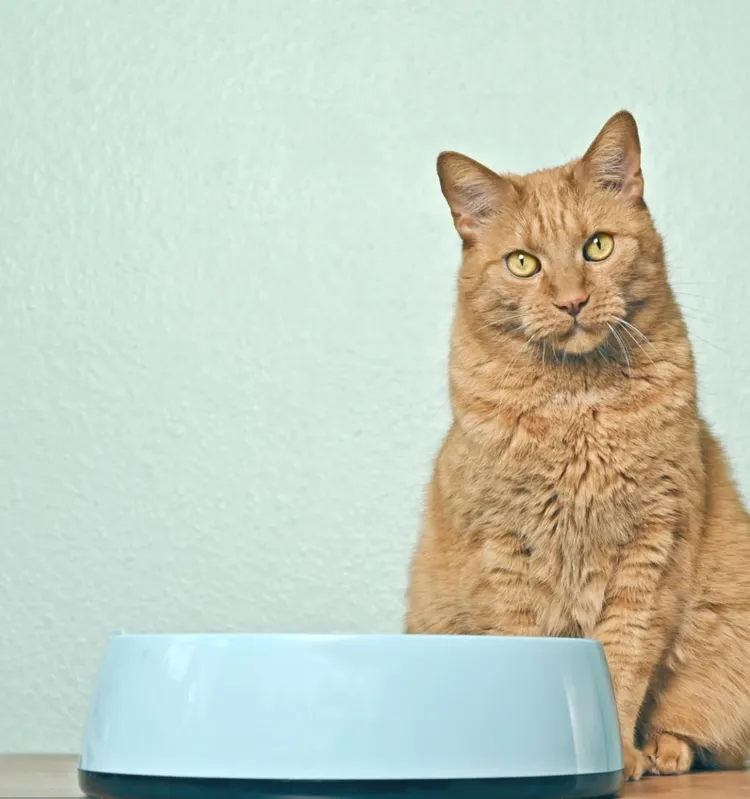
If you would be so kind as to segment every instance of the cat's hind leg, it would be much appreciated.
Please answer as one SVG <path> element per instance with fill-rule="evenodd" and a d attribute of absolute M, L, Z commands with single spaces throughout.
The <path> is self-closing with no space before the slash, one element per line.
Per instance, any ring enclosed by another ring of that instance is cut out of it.
<path fill-rule="evenodd" d="M 659 774 L 683 773 L 693 765 L 720 769 L 741 768 L 747 759 L 750 742 L 750 518 L 744 509 L 720 448 L 704 425 L 703 430 L 703 455 L 707 490 L 704 505 L 704 522 L 681 623 L 676 639 L 661 666 L 662 679 L 653 695 L 642 728 L 645 752 L 650 756 L 652 769 Z"/>
<path fill-rule="evenodd" d="M 645 725 L 644 754 L 649 758 L 652 773 L 664 775 L 686 773 L 693 766 L 724 769 L 744 767 L 750 748 L 750 608 L 715 607 L 708 604 L 696 604 L 691 609 L 687 628 L 680 636 L 666 664 L 668 675 L 663 689 L 656 698 Z"/>

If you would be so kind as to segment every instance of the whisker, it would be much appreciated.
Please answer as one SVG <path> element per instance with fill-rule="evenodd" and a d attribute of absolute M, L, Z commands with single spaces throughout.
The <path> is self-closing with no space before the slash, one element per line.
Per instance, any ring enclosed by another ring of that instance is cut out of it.
<path fill-rule="evenodd" d="M 683 311 L 688 311 L 700 315 L 704 318 L 710 318 L 714 315 L 712 311 L 708 311 L 703 309 L 694 308 L 685 304 L 680 301 L 679 306 Z"/>
<path fill-rule="evenodd" d="M 677 287 L 675 293 L 680 296 L 687 296 L 700 299 L 706 299 L 706 295 L 702 295 L 683 291 Z"/>
<path fill-rule="evenodd" d="M 628 370 L 628 376 L 632 378 L 632 374 L 630 362 L 627 352 L 627 348 L 625 344 L 622 339 L 613 327 L 608 323 L 606 324 L 618 342 L 620 346 L 622 352 L 625 358 Z"/>
<path fill-rule="evenodd" d="M 614 319 L 622 326 L 623 330 L 643 352 L 648 357 L 652 364 L 655 364 L 654 360 L 634 334 L 636 334 L 658 354 L 658 352 L 650 340 L 634 325 L 633 325 L 626 320 L 615 316 Z"/>
<path fill-rule="evenodd" d="M 625 326 L 638 335 L 647 344 L 653 347 L 654 346 L 645 334 L 636 326 L 632 324 L 626 320 L 620 317 L 614 316 L 613 318 L 620 324 Z"/>
<path fill-rule="evenodd" d="M 717 345 L 698 335 L 691 331 L 690 330 L 689 335 L 690 338 L 695 338 L 717 350 L 727 355 L 732 355 L 728 350 Z"/>
<path fill-rule="evenodd" d="M 486 324 L 481 326 L 474 331 L 477 333 L 481 332 L 490 328 L 497 328 L 498 332 L 501 332 L 506 323 L 515 321 L 523 318 L 523 315 L 519 313 L 489 322 Z M 519 329 L 523 329 L 522 325 Z"/>
<path fill-rule="evenodd" d="M 623 327 L 623 332 L 627 334 L 631 340 L 635 343 L 644 354 L 650 360 L 652 364 L 656 364 L 651 356 L 645 349 L 632 332 L 625 327 Z"/>

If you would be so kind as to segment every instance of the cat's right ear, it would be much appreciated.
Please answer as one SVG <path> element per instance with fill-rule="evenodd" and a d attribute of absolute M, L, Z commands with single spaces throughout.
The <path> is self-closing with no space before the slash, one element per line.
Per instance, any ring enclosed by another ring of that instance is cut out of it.
<path fill-rule="evenodd" d="M 463 240 L 469 244 L 473 243 L 481 226 L 501 205 L 506 184 L 501 176 L 479 163 L 461 154 L 453 152 L 442 152 L 437 159 L 437 169 L 442 192 L 450 207 L 456 229 Z"/>

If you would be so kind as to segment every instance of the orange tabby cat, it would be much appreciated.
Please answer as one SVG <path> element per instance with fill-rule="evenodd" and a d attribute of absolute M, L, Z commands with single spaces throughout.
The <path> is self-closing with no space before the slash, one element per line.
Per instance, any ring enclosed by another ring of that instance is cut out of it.
<path fill-rule="evenodd" d="M 621 111 L 606 124 L 583 158 L 564 166 L 523 176 L 497 174 L 463 155 L 443 152 L 438 160 L 439 179 L 464 245 L 450 361 L 453 424 L 436 461 L 420 540 L 412 563 L 407 630 L 413 633 L 494 634 L 593 637 L 602 642 L 610 665 L 620 717 L 627 779 L 639 779 L 644 772 L 670 774 L 688 771 L 694 763 L 719 768 L 742 767 L 750 744 L 750 524 L 719 446 L 697 413 L 694 362 L 683 320 L 667 280 L 662 243 L 644 202 L 638 131 L 632 115 Z"/>

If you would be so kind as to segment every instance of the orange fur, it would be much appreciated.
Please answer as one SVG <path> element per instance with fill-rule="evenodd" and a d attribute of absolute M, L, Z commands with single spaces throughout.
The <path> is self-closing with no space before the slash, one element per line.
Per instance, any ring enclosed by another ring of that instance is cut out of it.
<path fill-rule="evenodd" d="M 622 111 L 609 121 L 581 160 L 529 175 L 499 175 L 462 155 L 444 152 L 437 161 L 441 185 L 464 243 L 450 361 L 453 423 L 436 461 L 421 533 L 411 569 L 407 631 L 416 633 L 495 634 L 594 637 L 603 643 L 611 670 L 620 718 L 627 778 L 638 779 L 644 771 L 667 774 L 688 770 L 694 762 L 713 767 L 741 767 L 750 743 L 750 521 L 732 481 L 722 451 L 698 415 L 693 357 L 683 320 L 667 280 L 662 244 L 643 199 L 639 136 L 633 117 Z M 611 233 L 616 245 L 608 259 L 594 264 L 583 259 L 582 244 L 595 232 Z M 542 271 L 530 278 L 517 278 L 506 268 L 505 255 L 519 249 L 538 257 Z M 572 298 L 584 304 L 576 320 L 565 310 Z"/>

